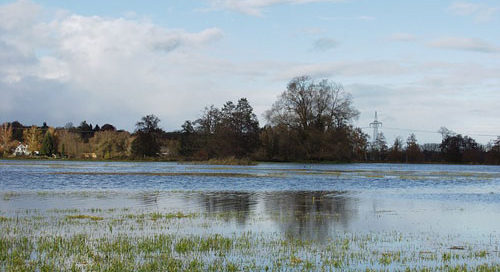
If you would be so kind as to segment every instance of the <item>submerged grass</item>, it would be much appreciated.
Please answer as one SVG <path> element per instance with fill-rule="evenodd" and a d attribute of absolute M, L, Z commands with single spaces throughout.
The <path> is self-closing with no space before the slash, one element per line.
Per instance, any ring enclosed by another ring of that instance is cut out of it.
<path fill-rule="evenodd" d="M 18 212 L 22 216 L 15 219 L 0 217 L 1 230 L 0 237 L 0 271 L 437 271 L 500 271 L 499 241 L 493 240 L 488 243 L 471 245 L 453 249 L 458 243 L 448 236 L 444 237 L 431 233 L 406 234 L 397 232 L 380 232 L 360 233 L 334 232 L 325 240 L 301 238 L 292 232 L 282 236 L 258 231 L 247 231 L 219 233 L 226 226 L 227 218 L 211 215 L 176 212 L 163 212 L 143 213 L 133 210 L 96 208 L 90 210 L 103 216 L 76 214 L 71 210 L 59 210 L 44 215 Z M 413 243 L 420 240 L 428 241 L 424 246 Z"/>
<path fill-rule="evenodd" d="M 193 218 L 197 216 L 197 214 L 195 213 L 185 213 L 181 212 L 171 213 L 165 213 L 165 214 L 158 212 L 154 212 L 149 215 L 150 219 L 154 221 L 161 219 L 167 219 L 165 220 L 172 219 L 191 218 Z M 131 214 L 127 216 L 130 218 L 133 218 L 134 216 L 135 215 Z M 143 214 L 136 218 L 144 218 Z"/>
<path fill-rule="evenodd" d="M 20 193 L 14 192 L 5 192 L 3 195 L 3 199 L 4 201 L 8 201 L 15 197 L 21 196 L 20 195 Z"/>
<path fill-rule="evenodd" d="M 80 214 L 78 215 L 67 215 L 66 218 L 71 220 L 76 219 L 87 219 L 95 221 L 103 220 L 104 218 L 99 216 L 85 215 Z"/>

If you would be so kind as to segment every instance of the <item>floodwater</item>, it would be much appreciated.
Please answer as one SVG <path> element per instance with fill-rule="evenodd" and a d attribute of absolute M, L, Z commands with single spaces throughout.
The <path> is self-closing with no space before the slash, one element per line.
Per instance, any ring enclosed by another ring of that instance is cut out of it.
<path fill-rule="evenodd" d="M 262 234 L 266 237 L 295 237 L 320 243 L 331 240 L 340 233 L 360 234 L 391 233 L 414 238 L 406 241 L 419 250 L 435 250 L 443 248 L 475 247 L 489 251 L 488 262 L 496 263 L 500 262 L 498 250 L 500 243 L 500 166 L 369 164 L 341 164 L 335 165 L 313 164 L 264 163 L 254 166 L 221 166 L 168 163 L 38 161 L 0 161 L 0 215 L 6 217 L 18 216 L 27 210 L 42 214 L 56 210 L 125 210 L 129 213 L 174 212 L 202 214 L 197 223 L 183 225 L 174 231 L 185 234 L 197 234 L 218 233 L 226 236 L 250 232 Z M 218 224 L 208 226 L 202 223 L 217 218 Z"/>
<path fill-rule="evenodd" d="M 225 211 L 237 212 L 245 215 L 238 222 L 241 228 L 246 228 L 245 221 L 253 215 L 295 214 L 326 215 L 328 219 L 311 222 L 286 222 L 268 227 L 284 232 L 296 232 L 302 235 L 325 236 L 332 230 L 355 231 L 437 231 L 445 233 L 463 233 L 469 235 L 500 232 L 500 166 L 374 164 L 344 164 L 340 165 L 263 163 L 256 166 L 221 166 L 168 163 L 33 161 L 0 161 L 0 192 L 10 196 L 0 199 L 1 212 L 11 212 L 17 209 L 92 208 L 131 208 L 209 213 Z"/>

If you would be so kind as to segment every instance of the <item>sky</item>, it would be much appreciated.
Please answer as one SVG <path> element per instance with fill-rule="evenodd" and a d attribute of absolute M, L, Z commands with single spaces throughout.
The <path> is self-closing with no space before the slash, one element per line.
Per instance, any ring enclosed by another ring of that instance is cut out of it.
<path fill-rule="evenodd" d="M 397 135 L 405 139 L 414 131 L 420 143 L 440 142 L 442 136 L 436 132 L 442 125 L 458 133 L 469 135 L 481 143 L 486 143 L 500 134 L 500 1 L 438 1 L 432 0 L 410 1 L 334 0 L 200 0 L 136 1 L 132 0 L 86 1 L 25 0 L 13 1 L 0 1 L 0 123 L 17 120 L 26 125 L 47 123 L 53 126 L 63 126 L 70 121 L 76 125 L 84 120 L 93 124 L 111 123 L 119 128 L 132 131 L 136 122 L 145 114 L 155 114 L 162 120 L 160 124 L 167 131 L 177 130 L 185 120 L 197 120 L 205 106 L 214 105 L 220 107 L 227 101 L 246 97 L 254 108 L 262 126 L 266 123 L 263 116 L 294 76 L 309 75 L 317 80 L 326 79 L 342 84 L 353 97 L 354 105 L 361 113 L 355 124 L 371 135 L 369 123 L 373 121 L 375 110 L 383 125 L 381 129 L 390 144 Z"/>

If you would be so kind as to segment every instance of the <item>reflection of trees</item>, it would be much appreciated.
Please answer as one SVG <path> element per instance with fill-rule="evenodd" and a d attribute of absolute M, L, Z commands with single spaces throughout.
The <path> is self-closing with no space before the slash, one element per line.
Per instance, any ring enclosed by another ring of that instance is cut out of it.
<path fill-rule="evenodd" d="M 153 206 L 157 206 L 158 202 L 159 193 L 157 192 L 144 192 L 140 194 L 140 199 L 144 205 L 144 206 L 149 207 Z"/>
<path fill-rule="evenodd" d="M 255 211 L 259 214 L 264 214 L 276 222 L 281 232 L 286 235 L 304 239 L 325 240 L 329 237 L 332 230 L 337 228 L 344 229 L 348 229 L 349 223 L 356 208 L 355 203 L 349 196 L 342 192 L 306 191 L 300 191 L 296 192 L 291 191 L 287 192 L 252 193 L 240 192 L 220 192 L 200 193 L 197 197 L 201 207 L 208 216 L 213 217 L 221 218 L 228 221 L 233 220 L 243 225 L 248 221 L 250 211 Z"/>
<path fill-rule="evenodd" d="M 328 237 L 331 228 L 335 228 L 338 224 L 344 229 L 348 229 L 348 224 L 353 212 L 352 207 L 354 204 L 352 200 L 342 192 L 310 192 L 285 192 L 265 194 L 263 198 L 265 210 L 278 225 L 284 234 L 299 238 L 319 240 L 324 240 Z"/>
<path fill-rule="evenodd" d="M 252 198 L 252 194 L 244 192 L 214 192 L 212 193 L 205 193 L 200 195 L 201 204 L 209 216 L 217 216 L 223 218 L 227 220 L 231 219 L 235 219 L 240 224 L 245 224 L 248 218 L 250 210 L 257 202 Z"/>

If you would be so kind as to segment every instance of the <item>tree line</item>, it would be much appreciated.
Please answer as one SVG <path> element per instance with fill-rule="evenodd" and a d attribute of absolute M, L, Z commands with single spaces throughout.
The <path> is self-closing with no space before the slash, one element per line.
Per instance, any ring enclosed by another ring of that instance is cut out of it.
<path fill-rule="evenodd" d="M 427 144 L 420 145 L 417 140 L 415 134 L 410 134 L 404 143 L 402 137 L 397 137 L 391 147 L 388 147 L 383 133 L 379 133 L 378 137 L 371 145 L 367 153 L 367 160 L 371 161 L 388 162 L 417 163 L 445 163 L 468 164 L 500 164 L 500 136 L 486 145 L 482 145 L 476 142 L 476 140 L 468 136 L 461 135 L 442 127 L 439 131 L 442 135 L 442 139 L 441 143 Z"/>
<path fill-rule="evenodd" d="M 444 128 L 439 129 L 444 139 L 438 144 L 419 144 L 414 134 L 410 134 L 405 142 L 401 137 L 397 137 L 390 148 L 382 132 L 371 142 L 369 136 L 353 124 L 360 114 L 353 105 L 351 94 L 345 91 L 342 85 L 328 80 L 316 81 L 307 76 L 293 78 L 287 85 L 286 88 L 265 114 L 266 125 L 261 127 L 252 107 L 246 98 L 242 98 L 235 102 L 229 101 L 219 108 L 213 105 L 206 107 L 197 120 L 186 120 L 179 130 L 167 132 L 159 127 L 160 119 L 154 115 L 143 116 L 137 123 L 134 132 L 118 130 L 111 124 L 93 125 L 83 121 L 76 127 L 71 122 L 62 127 L 51 127 L 45 123 L 41 126 L 25 126 L 18 122 L 4 123 L 0 128 L 0 156 L 9 157 L 20 143 L 24 144 L 31 156 L 54 157 L 77 159 L 128 159 L 203 160 L 232 158 L 261 161 L 301 161 L 360 162 L 365 161 L 422 163 L 427 162 L 500 164 L 500 137 L 486 146 L 480 145 L 470 137 L 457 134 Z"/>

